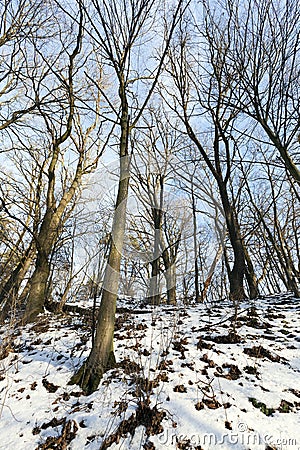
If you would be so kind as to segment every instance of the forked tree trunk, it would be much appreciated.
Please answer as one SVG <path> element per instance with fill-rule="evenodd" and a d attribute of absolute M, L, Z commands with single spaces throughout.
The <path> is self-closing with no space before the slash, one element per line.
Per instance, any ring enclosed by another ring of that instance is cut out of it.
<path fill-rule="evenodd" d="M 57 207 L 54 198 L 54 193 L 55 187 L 53 181 L 49 189 L 49 197 L 48 208 L 42 221 L 41 227 L 37 237 L 37 255 L 35 269 L 31 279 L 31 284 L 28 296 L 25 314 L 23 319 L 25 323 L 35 320 L 38 314 L 43 312 L 45 303 L 47 299 L 47 294 L 50 271 L 50 257 L 63 225 L 67 217 L 66 214 L 67 207 L 73 199 L 82 179 L 83 171 L 83 153 L 81 153 L 77 165 L 77 169 L 70 188 L 65 192 Z"/>
<path fill-rule="evenodd" d="M 83 172 L 82 166 L 83 162 L 83 157 L 81 153 L 78 163 L 77 170 L 70 188 L 66 191 L 57 207 L 53 208 L 49 207 L 43 219 L 39 233 L 37 237 L 37 255 L 34 273 L 31 278 L 31 284 L 28 296 L 25 314 L 23 319 L 25 323 L 33 321 L 39 313 L 44 312 L 44 307 L 48 294 L 48 284 L 50 272 L 50 256 L 53 251 L 55 244 L 67 217 L 65 214 L 68 206 L 72 200 L 80 184 L 82 178 Z M 54 197 L 54 184 L 50 189 L 51 196 Z M 54 199 L 50 204 L 55 205 Z"/>
<path fill-rule="evenodd" d="M 52 252 L 63 222 L 63 217 L 69 204 L 74 197 L 82 179 L 84 158 L 84 148 L 80 148 L 75 174 L 69 189 L 65 190 L 60 200 L 58 206 L 55 197 L 56 188 L 55 184 L 56 172 L 60 154 L 60 146 L 68 140 L 72 132 L 73 122 L 75 111 L 75 98 L 73 85 L 74 67 L 75 60 L 81 49 L 83 26 L 83 13 L 81 8 L 79 14 L 78 32 L 75 47 L 73 51 L 69 56 L 68 73 L 68 78 L 64 82 L 68 99 L 68 111 L 65 130 L 61 127 L 57 133 L 52 132 L 52 144 L 51 155 L 47 174 L 48 178 L 46 201 L 46 212 L 41 222 L 41 226 L 36 240 L 37 254 L 35 269 L 31 280 L 31 284 L 25 314 L 23 319 L 26 323 L 33 321 L 39 313 L 43 312 L 46 298 L 48 280 L 50 272 L 50 267 L 49 258 Z M 83 146 L 87 136 L 83 136 Z M 92 130 L 93 126 L 89 128 Z"/>
<path fill-rule="evenodd" d="M 23 318 L 23 322 L 26 323 L 34 321 L 38 315 L 44 311 L 44 307 L 47 296 L 47 290 L 50 271 L 50 265 L 49 258 L 59 231 L 60 224 L 59 217 L 49 210 L 46 213 L 42 223 L 41 228 L 37 237 L 37 254 L 35 268 L 30 281 L 30 289 L 28 295 L 25 313 Z"/>

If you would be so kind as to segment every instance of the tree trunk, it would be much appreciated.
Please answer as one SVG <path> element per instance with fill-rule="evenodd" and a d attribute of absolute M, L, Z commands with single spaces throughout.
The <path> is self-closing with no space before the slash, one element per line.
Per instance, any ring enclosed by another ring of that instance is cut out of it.
<path fill-rule="evenodd" d="M 88 394 L 93 392 L 97 389 L 104 372 L 114 366 L 115 360 L 113 348 L 113 341 L 115 318 L 116 304 L 117 294 L 115 294 L 106 290 L 103 290 L 101 303 L 97 319 L 96 333 L 93 346 L 90 355 L 78 372 L 72 377 L 70 384 L 79 384 L 83 390 Z"/>
<path fill-rule="evenodd" d="M 151 262 L 151 276 L 149 286 L 149 291 L 147 301 L 150 304 L 155 305 L 159 305 L 161 301 L 160 285 L 159 274 L 159 261 L 160 260 L 156 259 Z"/>
<path fill-rule="evenodd" d="M 160 282 L 159 276 L 160 270 L 160 249 L 159 242 L 160 244 L 161 221 L 161 212 L 154 209 L 153 212 L 154 224 L 155 228 L 154 233 L 154 244 L 153 255 L 151 263 L 151 276 L 150 280 L 149 287 L 148 303 L 154 305 L 159 305 L 161 301 Z"/>
<path fill-rule="evenodd" d="M 223 243 L 221 243 L 218 249 L 211 266 L 207 277 L 204 283 L 204 286 L 201 293 L 201 301 L 204 302 L 207 295 L 208 290 L 211 283 L 214 272 L 218 263 L 222 256 L 223 252 Z"/>
<path fill-rule="evenodd" d="M 278 259 L 281 269 L 282 274 L 281 278 L 287 289 L 292 291 L 294 293 L 295 297 L 300 298 L 300 290 L 297 281 L 297 274 L 295 268 L 293 268 L 293 263 L 287 251 L 281 228 L 276 216 L 273 220 L 275 225 L 277 233 L 277 240 L 275 237 L 274 231 L 271 230 L 266 221 L 262 213 L 255 203 L 251 196 L 251 201 L 256 211 L 257 212 L 274 250 Z M 277 285 L 277 290 L 281 290 L 278 284 Z M 273 261 L 275 259 L 272 257 Z"/>
<path fill-rule="evenodd" d="M 28 323 L 34 321 L 38 315 L 44 311 L 44 307 L 47 290 L 47 284 L 50 271 L 50 265 L 48 259 L 48 254 L 43 251 L 39 251 L 37 256 L 35 269 L 30 281 L 30 291 L 29 291 L 25 314 L 23 319 L 24 323 Z"/>
<path fill-rule="evenodd" d="M 199 279 L 198 255 L 197 229 L 196 203 L 193 186 L 192 184 L 191 198 L 192 196 L 192 203 L 193 225 L 193 234 L 194 256 L 194 269 L 195 275 L 194 273 L 195 293 L 195 299 L 197 303 L 203 301 L 200 294 Z"/>
<path fill-rule="evenodd" d="M 120 174 L 117 199 L 111 235 L 111 245 L 103 283 L 102 297 L 97 320 L 96 332 L 92 349 L 89 356 L 77 373 L 70 379 L 70 384 L 79 384 L 85 393 L 91 393 L 96 390 L 102 377 L 104 372 L 113 366 L 115 362 L 113 347 L 113 342 L 116 306 L 120 275 L 120 269 L 126 222 L 126 213 L 128 194 L 130 175 L 129 171 L 130 165 L 128 154 L 128 139 L 129 135 L 128 120 L 128 111 L 126 101 L 123 97 L 124 102 L 121 122 L 120 157 Z"/>
<path fill-rule="evenodd" d="M 25 313 L 23 319 L 24 323 L 26 323 L 34 321 L 38 314 L 43 313 L 47 292 L 48 280 L 50 272 L 50 267 L 49 258 L 59 231 L 60 222 L 58 215 L 49 209 L 45 214 L 41 227 L 36 240 L 37 253 L 35 267 L 34 271 L 31 278 L 30 289 L 28 295 Z"/>
<path fill-rule="evenodd" d="M 250 299 L 255 299 L 259 296 L 258 282 L 254 269 L 248 250 L 244 243 L 243 244 L 244 252 L 246 264 L 246 271 L 245 273 L 249 290 L 249 295 Z"/>
<path fill-rule="evenodd" d="M 160 236 L 160 244 L 162 251 L 162 257 L 164 264 L 164 268 L 165 270 L 164 275 L 166 280 L 167 294 L 167 303 L 171 305 L 176 305 L 177 301 L 176 296 L 176 264 L 177 254 L 181 238 L 181 233 L 175 242 L 171 243 L 169 241 L 169 246 L 167 247 L 164 241 L 161 229 Z"/>
<path fill-rule="evenodd" d="M 130 125 L 128 100 L 127 95 L 133 96 L 129 89 L 129 84 L 134 82 L 131 77 L 134 72 L 131 66 L 131 60 L 134 53 L 133 49 L 139 37 L 143 35 L 145 22 L 152 13 L 153 2 L 132 2 L 131 7 L 135 9 L 134 14 L 127 14 L 126 8 L 123 12 L 125 19 L 121 21 L 118 12 L 109 12 L 110 16 L 108 22 L 106 15 L 100 7 L 96 8 L 105 33 L 101 34 L 102 50 L 109 60 L 109 64 L 114 68 L 118 83 L 118 91 L 120 102 L 120 113 L 116 113 L 120 120 L 120 138 L 119 142 L 120 174 L 117 199 L 112 228 L 111 245 L 104 280 L 95 338 L 90 355 L 78 372 L 71 378 L 71 383 L 78 383 L 86 393 L 90 393 L 97 389 L 100 380 L 104 371 L 114 364 L 113 340 L 117 294 L 119 285 L 121 257 L 124 239 L 126 219 L 126 211 L 130 176 L 129 139 L 132 130 L 138 122 L 155 89 L 169 46 L 171 37 L 177 24 L 177 17 L 181 11 L 182 1 L 180 0 L 173 16 L 172 25 L 168 34 L 165 48 L 159 62 L 154 79 L 140 107 L 138 100 L 134 98 L 132 112 L 136 114 Z M 122 36 L 121 42 L 116 39 L 116 34 L 119 29 Z M 99 29 L 95 25 L 94 30 L 99 33 Z M 126 41 L 123 47 L 122 41 Z M 109 106 L 112 102 L 108 101 Z"/>
<path fill-rule="evenodd" d="M 57 307 L 57 311 L 60 312 L 62 312 L 68 297 L 68 294 L 70 290 L 72 285 L 73 279 L 74 278 L 70 277 L 65 288 L 63 293 L 60 299 L 59 303 Z"/>
<path fill-rule="evenodd" d="M 176 305 L 177 301 L 176 294 L 176 267 L 175 263 L 171 264 L 169 268 L 165 271 L 165 275 L 167 290 L 167 304 L 170 305 Z"/>
<path fill-rule="evenodd" d="M 222 203 L 224 211 L 227 228 L 234 256 L 233 268 L 229 270 L 230 298 L 235 301 L 245 300 L 246 296 L 244 289 L 244 279 L 246 268 L 244 250 L 239 226 L 234 209 L 230 203 L 224 181 L 219 179 L 218 184 Z"/>
<path fill-rule="evenodd" d="M 32 262 L 33 247 L 32 243 L 31 243 L 25 253 L 21 260 L 10 276 L 1 290 L 0 297 L 1 308 L 0 319 L 1 324 L 6 318 L 8 314 L 11 309 L 13 302 L 17 299 L 20 286 Z"/>
<path fill-rule="evenodd" d="M 69 189 L 65 191 L 57 207 L 54 197 L 55 188 L 54 183 L 54 175 L 52 172 L 52 181 L 48 189 L 48 205 L 47 210 L 43 218 L 39 232 L 36 240 L 37 252 L 37 256 L 35 270 L 32 276 L 30 289 L 28 297 L 24 319 L 26 323 L 34 320 L 39 313 L 43 312 L 45 303 L 47 299 L 47 290 L 50 271 L 50 264 L 49 260 L 63 225 L 67 217 L 66 213 L 67 207 L 73 199 L 82 179 L 83 171 L 82 167 L 83 161 L 83 154 L 80 155 L 77 165 L 76 172 L 71 185 Z"/>

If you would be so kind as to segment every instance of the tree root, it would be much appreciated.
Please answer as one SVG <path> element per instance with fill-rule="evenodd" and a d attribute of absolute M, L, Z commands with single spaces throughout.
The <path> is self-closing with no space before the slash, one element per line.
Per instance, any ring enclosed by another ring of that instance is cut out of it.
<path fill-rule="evenodd" d="M 98 389 L 99 384 L 105 372 L 115 367 L 116 361 L 113 350 L 108 355 L 107 363 L 104 367 L 96 361 L 90 362 L 90 355 L 88 358 L 83 364 L 77 372 L 73 375 L 68 383 L 70 385 L 76 384 L 80 386 L 83 391 L 87 396 L 91 394 Z"/>

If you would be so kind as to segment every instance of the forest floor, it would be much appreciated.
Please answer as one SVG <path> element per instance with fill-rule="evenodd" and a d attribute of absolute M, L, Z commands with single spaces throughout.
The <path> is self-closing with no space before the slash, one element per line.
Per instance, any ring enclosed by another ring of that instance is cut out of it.
<path fill-rule="evenodd" d="M 98 390 L 89 396 L 85 396 L 78 386 L 67 385 L 71 376 L 90 352 L 91 320 L 74 313 L 58 316 L 45 314 L 34 324 L 16 329 L 8 324 L 0 329 L 0 449 L 11 450 L 55 449 L 89 450 L 115 449 L 165 449 L 233 449 L 240 450 L 277 449 L 300 450 L 300 337 L 299 330 L 300 302 L 287 294 L 265 298 L 241 304 L 236 315 L 231 303 L 187 306 L 172 308 L 167 306 L 143 308 L 139 305 L 121 302 L 116 324 L 115 341 L 116 367 L 105 374 Z"/>

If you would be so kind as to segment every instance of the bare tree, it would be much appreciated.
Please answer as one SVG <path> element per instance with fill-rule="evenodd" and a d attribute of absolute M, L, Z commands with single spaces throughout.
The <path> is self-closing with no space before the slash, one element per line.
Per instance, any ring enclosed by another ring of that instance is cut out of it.
<path fill-rule="evenodd" d="M 8 2 L 4 17 L 6 21 L 3 26 L 12 37 L 11 45 L 15 44 L 17 58 L 21 54 L 25 60 L 16 73 L 13 65 L 6 73 L 4 92 L 8 102 L 3 110 L 2 130 L 6 131 L 4 150 L 15 157 L 12 177 L 18 178 L 26 189 L 19 189 L 19 195 L 22 199 L 21 203 L 13 205 L 13 197 L 3 195 L 1 200 L 6 213 L 26 231 L 25 236 L 29 243 L 3 291 L 7 296 L 14 284 L 16 293 L 26 269 L 33 263 L 33 272 L 27 285 L 27 301 L 24 321 L 32 321 L 43 310 L 47 296 L 52 254 L 66 221 L 70 215 L 80 192 L 83 176 L 94 169 L 105 145 L 99 146 L 99 106 L 100 92 L 88 81 L 84 73 L 84 66 L 89 68 L 91 75 L 98 60 L 92 67 L 91 48 L 85 43 L 85 54 L 81 56 L 83 36 L 83 11 L 79 9 L 75 18 L 70 18 L 57 9 L 56 2 L 34 3 L 33 7 L 42 6 L 37 11 L 29 9 L 28 2 L 19 2 L 21 18 L 17 24 L 13 14 L 14 2 Z M 22 205 L 27 205 L 28 215 L 24 219 L 15 212 L 20 210 Z M 19 111 L 10 113 L 21 104 L 32 104 Z M 101 78 L 101 69 L 98 64 L 95 80 Z M 9 98 L 9 94 L 13 94 L 14 90 L 20 91 L 22 95 Z M 14 78 L 9 78 L 17 73 L 17 81 L 23 90 L 14 84 Z M 52 26 L 51 33 L 45 34 L 45 26 Z M 54 52 L 49 52 L 49 45 L 53 45 Z M 18 189 L 16 182 L 13 190 Z M 31 169 L 34 179 L 30 174 Z"/>
<path fill-rule="evenodd" d="M 267 139 L 277 150 L 286 169 L 294 181 L 300 185 L 300 171 L 297 165 L 299 150 L 299 136 L 300 124 L 299 117 L 300 101 L 299 74 L 300 34 L 299 26 L 300 14 L 297 0 L 289 0 L 283 3 L 275 0 L 263 0 L 231 1 L 219 2 L 217 8 L 213 2 L 207 7 L 207 19 L 211 32 L 223 33 L 224 38 L 223 45 L 215 46 L 215 50 L 220 60 L 224 61 L 225 70 L 222 79 L 231 78 L 228 87 L 231 93 L 228 103 L 234 106 L 254 123 L 258 125 L 257 133 L 251 132 L 252 137 L 258 140 Z M 259 127 L 265 135 L 259 133 Z"/>
<path fill-rule="evenodd" d="M 111 69 L 112 76 L 118 88 L 118 106 L 114 106 L 114 102 L 106 97 L 115 115 L 115 119 L 119 129 L 119 134 L 117 139 L 119 150 L 120 167 L 119 182 L 111 236 L 111 245 L 106 269 L 98 318 L 96 334 L 93 347 L 87 360 L 71 381 L 80 384 L 83 389 L 88 392 L 94 391 L 97 387 L 104 371 L 114 364 L 113 339 L 117 294 L 119 284 L 121 257 L 124 240 L 126 217 L 126 212 L 130 175 L 130 136 L 142 115 L 144 110 L 152 95 L 162 69 L 165 57 L 183 2 L 179 0 L 175 9 L 163 48 L 156 65 L 150 68 L 146 65 L 144 71 L 138 64 L 137 52 L 141 54 L 141 49 L 147 50 L 143 44 L 152 33 L 151 29 L 158 19 L 158 3 L 153 0 L 136 0 L 129 2 L 106 0 L 102 2 L 92 0 L 92 10 L 85 6 L 85 12 L 89 18 L 90 33 L 103 58 Z M 150 81 L 150 87 L 143 87 L 142 79 Z M 139 86 L 141 90 L 139 95 Z"/>
<path fill-rule="evenodd" d="M 10 172 L 4 169 L 0 171 L 0 179 L 1 183 L 0 192 L 0 197 L 2 205 L 2 212 L 10 221 L 12 225 L 13 234 L 11 238 L 7 236 L 2 245 L 9 246 L 9 251 L 5 258 L 2 253 L 2 260 L 6 264 L 1 269 L 0 298 L 2 310 L 1 315 L 3 320 L 9 311 L 12 301 L 17 301 L 20 293 L 20 288 L 27 273 L 30 269 L 35 258 L 36 246 L 35 238 L 38 228 L 42 209 L 43 177 L 46 161 L 40 153 L 34 152 L 32 148 L 24 148 L 25 138 L 20 148 L 14 141 L 14 149 L 7 152 L 2 157 L 3 162 L 11 168 Z M 10 275 L 5 276 L 6 273 Z"/>
<path fill-rule="evenodd" d="M 181 119 L 185 127 L 187 135 L 195 146 L 217 184 L 234 257 L 233 266 L 229 269 L 230 295 L 233 300 L 240 300 L 246 297 L 244 286 L 244 279 L 247 273 L 247 282 L 249 286 L 250 296 L 254 299 L 258 294 L 258 287 L 246 254 L 234 196 L 231 195 L 230 188 L 233 177 L 233 160 L 238 146 L 242 145 L 235 131 L 237 124 L 238 109 L 231 105 L 232 94 L 228 87 L 231 81 L 230 74 L 224 75 L 226 68 L 223 55 L 218 54 L 218 48 L 224 45 L 224 33 L 217 29 L 213 31 L 205 17 L 203 22 L 194 24 L 196 38 L 192 39 L 184 21 L 182 22 L 177 45 L 170 54 L 171 69 L 170 74 L 173 78 L 178 94 L 178 98 L 169 92 L 169 104 Z M 201 58 L 195 48 L 195 41 L 200 47 Z"/>
<path fill-rule="evenodd" d="M 28 82 L 30 77 L 34 74 L 37 83 L 42 80 L 43 74 L 39 67 L 35 66 L 33 62 L 33 49 L 31 40 L 32 36 L 38 35 L 42 41 L 45 37 L 44 28 L 46 22 L 51 29 L 52 21 L 51 13 L 42 0 L 34 0 L 30 2 L 23 0 L 16 2 L 12 0 L 2 0 L 0 7 L 0 93 L 0 103 L 1 107 L 0 118 L 0 132 L 3 132 L 9 128 L 11 133 L 11 125 L 21 125 L 28 115 L 37 110 L 38 100 L 34 95 L 33 89 Z"/>
<path fill-rule="evenodd" d="M 250 201 L 253 216 L 256 222 L 256 232 L 251 244 L 254 248 L 255 245 L 254 238 L 259 237 L 261 242 L 259 254 L 264 251 L 264 260 L 262 264 L 262 272 L 261 281 L 265 278 L 273 277 L 268 283 L 270 287 L 273 283 L 279 292 L 283 287 L 293 292 L 296 297 L 300 296 L 299 281 L 299 246 L 298 242 L 299 224 L 299 203 L 291 185 L 285 176 L 285 171 L 279 170 L 277 166 L 273 166 L 266 159 L 263 164 L 260 168 L 259 173 L 255 172 L 245 178 L 247 182 L 248 197 Z M 253 182 L 257 177 L 259 180 L 258 188 L 253 186 Z M 274 290 L 269 288 L 269 292 Z M 265 152 L 261 152 L 263 156 Z M 281 281 L 275 281 L 277 279 Z"/>
<path fill-rule="evenodd" d="M 68 62 L 65 68 L 61 69 L 53 74 L 59 82 L 57 93 L 61 90 L 62 100 L 57 99 L 56 107 L 60 107 L 58 115 L 51 115 L 46 108 L 39 106 L 39 112 L 49 136 L 49 163 L 47 167 L 47 180 L 45 209 L 36 238 L 37 255 L 34 271 L 31 278 L 31 284 L 27 302 L 24 320 L 27 322 L 35 319 L 38 313 L 42 312 L 47 294 L 47 284 L 50 272 L 50 255 L 61 231 L 64 222 L 68 216 L 68 209 L 75 197 L 80 187 L 82 179 L 85 173 L 89 173 L 95 166 L 100 154 L 95 155 L 94 159 L 91 159 L 89 149 L 93 144 L 92 133 L 98 122 L 98 108 L 99 98 L 95 100 L 95 117 L 88 127 L 82 125 L 82 121 L 76 103 L 78 95 L 76 84 L 76 75 L 78 68 L 76 61 L 82 47 L 83 23 L 83 13 L 79 9 L 78 30 L 74 45 L 68 56 Z M 61 192 L 57 199 L 57 184 L 56 180 L 58 168 L 67 144 L 77 156 L 76 169 L 70 179 L 66 179 L 61 187 Z M 36 97 L 41 95 L 40 86 L 36 86 Z M 63 119 L 57 119 L 60 113 Z"/>
<path fill-rule="evenodd" d="M 134 182 L 132 186 L 135 194 L 145 211 L 143 216 L 152 231 L 152 243 L 148 238 L 148 246 L 152 246 L 151 256 L 149 260 L 151 267 L 151 271 L 149 283 L 148 301 L 152 304 L 160 304 L 161 298 L 161 274 L 165 276 L 167 291 L 167 303 L 176 305 L 176 263 L 181 236 L 181 226 L 183 222 L 176 213 L 172 214 L 172 200 L 169 199 L 172 188 L 173 169 L 170 163 L 180 144 L 180 135 L 169 126 L 167 115 L 164 111 L 161 104 L 159 108 L 151 107 L 143 122 L 143 130 L 133 138 L 136 152 L 133 170 Z"/>
<path fill-rule="evenodd" d="M 210 172 L 203 161 L 198 158 L 197 150 L 187 142 L 182 151 L 178 153 L 175 161 L 172 165 L 173 170 L 177 175 L 176 179 L 181 191 L 187 194 L 192 212 L 193 232 L 194 268 L 194 294 L 196 302 L 203 302 L 206 298 L 219 262 L 224 255 L 224 249 L 226 245 L 226 226 L 224 213 L 215 180 L 210 176 Z M 209 233 L 204 225 L 208 221 Z M 205 234 L 206 246 L 201 236 Z M 221 283 L 221 279 L 217 277 L 216 283 Z M 207 244 L 210 248 L 208 251 Z"/>

